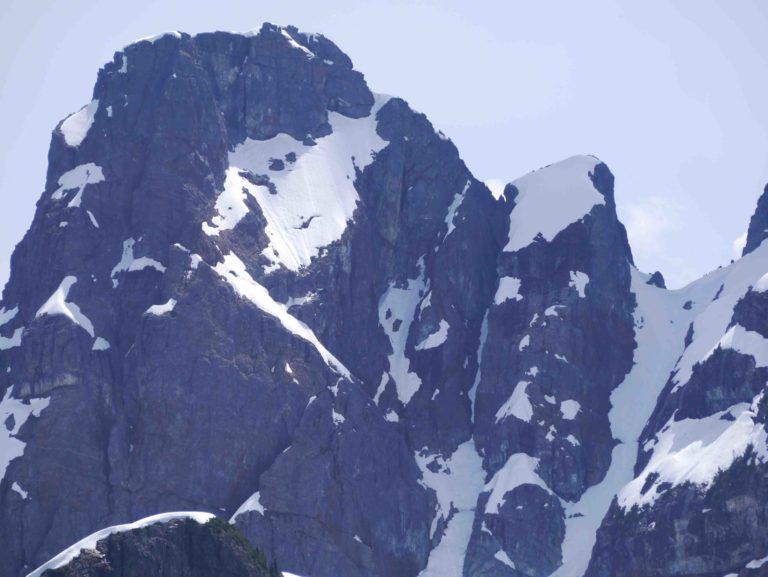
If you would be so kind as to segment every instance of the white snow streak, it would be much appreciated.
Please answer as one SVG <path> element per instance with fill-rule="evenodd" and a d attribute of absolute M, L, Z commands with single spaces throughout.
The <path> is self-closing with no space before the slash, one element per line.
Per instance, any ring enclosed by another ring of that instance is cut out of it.
<path fill-rule="evenodd" d="M 319 341 L 313 331 L 302 322 L 288 313 L 286 307 L 273 299 L 266 288 L 254 280 L 248 272 L 243 262 L 235 254 L 231 253 L 224 257 L 224 261 L 216 265 L 213 270 L 232 287 L 239 296 L 248 300 L 265 313 L 277 319 L 285 329 L 313 345 L 328 366 L 342 376 L 351 379 L 351 374 Z"/>

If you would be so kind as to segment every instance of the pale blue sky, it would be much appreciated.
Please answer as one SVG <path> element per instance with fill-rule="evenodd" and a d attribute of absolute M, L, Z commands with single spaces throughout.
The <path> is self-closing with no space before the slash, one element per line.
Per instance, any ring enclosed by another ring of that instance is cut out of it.
<path fill-rule="evenodd" d="M 269 21 L 327 35 L 349 54 L 375 91 L 403 97 L 455 141 L 465 161 L 478 178 L 508 181 L 543 165 L 580 153 L 595 154 L 605 161 L 616 175 L 618 211 L 628 228 L 638 266 L 646 272 L 661 268 L 670 285 L 678 286 L 731 259 L 734 240 L 743 233 L 768 174 L 768 7 L 759 1 L 720 2 L 701 0 L 626 2 L 611 1 L 485 2 L 244 1 L 224 0 L 201 3 L 186 1 L 2 0 L 0 14 L 0 287 L 6 281 L 10 253 L 30 224 L 36 202 L 44 186 L 50 133 L 56 122 L 89 101 L 98 68 L 120 48 L 135 39 L 173 28 L 191 33 L 216 29 L 246 31 Z"/>

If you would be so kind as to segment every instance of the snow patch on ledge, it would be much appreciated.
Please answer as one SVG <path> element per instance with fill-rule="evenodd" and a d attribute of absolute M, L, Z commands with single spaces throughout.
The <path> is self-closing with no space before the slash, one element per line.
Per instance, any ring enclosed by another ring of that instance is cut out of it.
<path fill-rule="evenodd" d="M 93 324 L 81 311 L 77 304 L 67 301 L 69 290 L 77 281 L 76 276 L 67 276 L 61 282 L 59 286 L 55 291 L 36 313 L 35 319 L 47 315 L 60 315 L 64 316 L 74 323 L 83 328 L 93 338 L 95 334 Z"/>
<path fill-rule="evenodd" d="M 119 284 L 118 274 L 122 272 L 134 272 L 148 268 L 152 268 L 161 273 L 166 272 L 166 267 L 158 261 L 149 257 L 143 257 L 135 258 L 133 249 L 136 242 L 132 237 L 123 241 L 123 248 L 121 260 L 115 266 L 112 270 L 110 276 L 113 283 L 113 288 L 117 288 Z"/>
<path fill-rule="evenodd" d="M 496 424 L 509 416 L 513 416 L 525 422 L 530 422 L 533 415 L 533 407 L 527 393 L 527 386 L 531 383 L 527 381 L 519 381 L 508 400 L 497 410 L 495 417 Z"/>
<path fill-rule="evenodd" d="M 515 277 L 507 276 L 499 278 L 499 286 L 494 298 L 494 304 L 499 305 L 508 300 L 512 299 L 516 301 L 522 300 L 523 296 L 519 292 L 521 285 L 521 280 Z"/>
<path fill-rule="evenodd" d="M 160 304 L 156 304 L 151 306 L 147 309 L 146 314 L 160 316 L 167 314 L 174 310 L 177 303 L 176 299 L 170 298 L 167 302 Z"/>
<path fill-rule="evenodd" d="M 515 200 L 515 206 L 510 215 L 509 240 L 503 252 L 513 252 L 524 248 L 533 242 L 539 234 L 547 241 L 551 241 L 557 234 L 569 225 L 583 218 L 596 205 L 605 203 L 604 197 L 594 186 L 590 177 L 600 160 L 592 156 L 575 156 L 533 172 L 514 181 L 513 185 L 517 188 L 518 194 Z"/>
<path fill-rule="evenodd" d="M 552 494 L 552 492 L 536 471 L 540 460 L 524 453 L 517 453 L 510 456 L 505 464 L 484 487 L 484 491 L 490 493 L 485 509 L 485 514 L 498 514 L 505 501 L 506 495 L 519 486 L 529 484 L 538 486 L 545 490 L 548 494 Z"/>
<path fill-rule="evenodd" d="M 91 162 L 77 166 L 71 170 L 66 172 L 59 177 L 58 182 L 59 188 L 54 191 L 50 197 L 54 200 L 58 200 L 62 199 L 67 191 L 77 189 L 77 192 L 68 204 L 68 207 L 80 207 L 82 200 L 82 195 L 86 185 L 99 183 L 105 181 L 102 168 L 94 163 Z"/>
<path fill-rule="evenodd" d="M 87 135 L 94 121 L 94 118 L 99 106 L 99 100 L 95 99 L 78 111 L 67 117 L 61 124 L 60 129 L 67 145 L 71 147 L 78 147 L 83 141 Z"/>
<path fill-rule="evenodd" d="M 261 501 L 260 491 L 257 491 L 250 496 L 236 511 L 229 520 L 229 523 L 234 524 L 237 518 L 244 513 L 255 511 L 263 516 L 266 510 Z"/>
<path fill-rule="evenodd" d="M 96 532 L 83 539 L 66 549 L 32 572 L 26 577 L 40 577 L 45 571 L 63 567 L 73 560 L 84 550 L 95 550 L 97 543 L 113 534 L 131 531 L 159 523 L 165 523 L 182 519 L 190 519 L 200 524 L 206 523 L 216 516 L 210 513 L 198 512 L 172 512 L 151 516 L 132 523 L 112 526 Z"/>

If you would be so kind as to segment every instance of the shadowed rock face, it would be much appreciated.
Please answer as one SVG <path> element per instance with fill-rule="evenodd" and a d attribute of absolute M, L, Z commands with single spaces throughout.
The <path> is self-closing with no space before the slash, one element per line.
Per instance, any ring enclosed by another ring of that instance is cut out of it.
<path fill-rule="evenodd" d="M 750 221 L 747 233 L 747 238 L 745 246 L 743 250 L 743 255 L 748 254 L 756 249 L 768 235 L 768 184 L 758 200 L 757 208 Z"/>
<path fill-rule="evenodd" d="M 32 226 L 15 251 L 0 314 L 0 577 L 23 575 L 77 540 L 101 528 L 172 510 L 208 511 L 230 518 L 249 540 L 286 570 L 311 577 L 548 576 L 569 559 L 575 503 L 603 490 L 604 512 L 614 495 L 615 447 L 634 439 L 618 439 L 612 397 L 642 357 L 638 332 L 650 322 L 672 358 L 700 349 L 698 319 L 719 297 L 733 309 L 732 323 L 764 336 L 763 293 L 749 289 L 744 272 L 722 272 L 723 297 L 711 279 L 678 304 L 658 279 L 635 272 L 625 230 L 616 217 L 612 173 L 595 157 L 574 157 L 520 178 L 497 199 L 466 168 L 453 144 L 401 99 L 374 95 L 346 55 L 324 37 L 266 24 L 257 34 L 171 34 L 129 45 L 99 72 L 92 104 L 61 122 L 52 135 L 47 182 Z M 643 576 L 737 571 L 764 553 L 762 514 L 744 503 L 762 503 L 758 465 L 747 460 L 731 466 L 706 493 L 684 485 L 672 487 L 639 513 L 612 505 L 596 536 L 590 574 Z M 653 455 L 642 447 L 673 418 L 702 418 L 752 402 L 766 382 L 765 365 L 731 347 L 700 361 L 679 389 L 665 374 L 635 391 L 664 390 L 648 407 L 634 474 L 640 476 Z M 170 554 L 184 577 L 220 560 L 237 575 L 242 550 L 208 528 L 181 524 L 112 536 L 101 547 L 116 574 L 132 575 L 121 559 L 152 560 Z M 727 513 L 705 523 L 678 524 L 703 500 L 718 501 Z M 91 554 L 65 575 L 102 575 L 107 566 Z M 661 313 L 641 306 L 638 290 L 674 303 Z M 729 553 L 690 561 L 687 539 L 702 551 L 727 549 Z M 758 247 L 747 264 L 749 275 L 768 268 Z M 747 530 L 746 546 L 734 547 L 727 524 Z M 646 520 L 671 529 L 655 533 L 644 528 Z"/>

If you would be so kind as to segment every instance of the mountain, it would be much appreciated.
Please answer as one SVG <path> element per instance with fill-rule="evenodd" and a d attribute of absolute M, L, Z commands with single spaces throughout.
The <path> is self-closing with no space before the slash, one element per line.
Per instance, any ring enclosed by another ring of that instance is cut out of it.
<path fill-rule="evenodd" d="M 625 230 L 616 215 L 613 174 L 596 156 L 574 156 L 510 182 L 499 199 L 468 171 L 453 143 L 403 100 L 372 93 L 345 53 L 323 36 L 267 24 L 255 33 L 166 34 L 129 45 L 100 70 L 91 102 L 59 123 L 52 135 L 47 180 L 32 226 L 14 252 L 0 311 L 0 577 L 24 576 L 90 534 L 174 510 L 213 514 L 228 521 L 278 567 L 306 577 L 474 577 L 759 575 L 768 568 L 765 479 L 768 249 L 761 244 L 768 200 L 760 199 L 743 258 L 679 290 L 666 290 L 661 274 L 645 275 L 635 268 Z M 104 556 L 120 576 L 110 551 L 122 551 L 124 562 L 162 549 L 176 576 L 195 568 L 196 539 L 234 559 L 245 546 L 221 527 L 174 519 L 111 534 L 57 571 L 78 576 Z"/>

